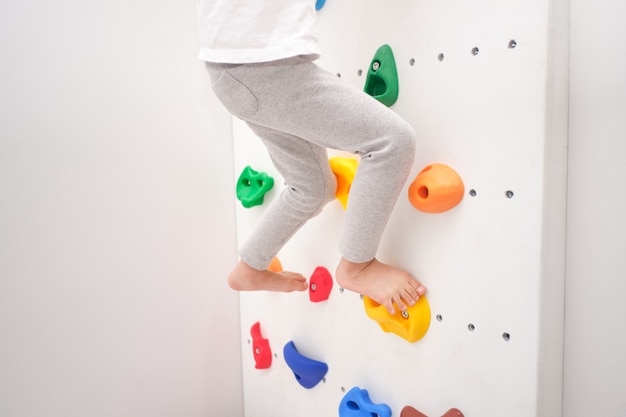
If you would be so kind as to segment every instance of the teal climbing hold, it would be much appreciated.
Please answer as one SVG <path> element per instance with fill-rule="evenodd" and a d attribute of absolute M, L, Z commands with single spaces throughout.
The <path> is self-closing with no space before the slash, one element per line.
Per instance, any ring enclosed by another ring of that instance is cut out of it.
<path fill-rule="evenodd" d="M 399 86 L 397 69 L 393 52 L 390 46 L 386 44 L 378 48 L 370 64 L 367 74 L 364 91 L 388 107 L 393 105 L 397 100 L 399 92 Z"/>
<path fill-rule="evenodd" d="M 367 390 L 357 387 L 353 387 L 342 399 L 339 406 L 339 417 L 370 417 L 374 416 L 383 417 L 391 417 L 392 411 L 390 407 L 386 404 L 374 404 L 370 399 Z"/>
<path fill-rule="evenodd" d="M 312 388 L 318 384 L 324 377 L 328 370 L 327 364 L 319 361 L 314 360 L 304 356 L 298 352 L 293 341 L 289 341 L 284 347 L 283 352 L 286 363 L 292 371 L 298 383 L 308 389 Z"/>
<path fill-rule="evenodd" d="M 240 175 L 237 182 L 236 189 L 236 194 L 237 198 L 245 208 L 251 208 L 251 207 L 263 204 L 265 194 L 274 186 L 274 179 L 266 173 L 256 171 L 249 166 L 246 166 Z"/>
<path fill-rule="evenodd" d="M 326 0 L 316 0 L 316 4 L 315 6 L 316 10 L 320 10 L 325 4 Z"/>

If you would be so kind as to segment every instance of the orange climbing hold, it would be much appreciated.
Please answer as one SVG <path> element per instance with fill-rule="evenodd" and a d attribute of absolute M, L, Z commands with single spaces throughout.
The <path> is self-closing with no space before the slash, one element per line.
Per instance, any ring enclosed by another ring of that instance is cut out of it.
<path fill-rule="evenodd" d="M 337 180 L 336 197 L 341 203 L 344 209 L 347 207 L 348 197 L 351 186 L 358 167 L 359 161 L 353 158 L 337 157 L 333 157 L 329 160 L 331 169 L 335 175 Z"/>
<path fill-rule="evenodd" d="M 282 272 L 283 270 L 282 264 L 281 264 L 280 260 L 276 257 L 274 258 L 273 258 L 268 268 L 269 271 L 278 272 Z"/>
<path fill-rule="evenodd" d="M 407 307 L 404 312 L 397 308 L 394 315 L 389 314 L 386 308 L 369 297 L 365 296 L 363 297 L 366 314 L 372 319 L 377 322 L 383 331 L 393 333 L 405 339 L 411 343 L 418 341 L 425 335 L 429 327 L 431 319 L 431 310 L 427 299 L 424 295 L 419 298 L 415 305 Z"/>
<path fill-rule="evenodd" d="M 409 187 L 408 192 L 409 201 L 418 210 L 429 213 L 440 213 L 451 209 L 457 205 L 463 198 L 464 194 L 464 184 L 460 177 L 451 167 L 439 163 L 435 163 L 427 166 L 419 173 Z"/>

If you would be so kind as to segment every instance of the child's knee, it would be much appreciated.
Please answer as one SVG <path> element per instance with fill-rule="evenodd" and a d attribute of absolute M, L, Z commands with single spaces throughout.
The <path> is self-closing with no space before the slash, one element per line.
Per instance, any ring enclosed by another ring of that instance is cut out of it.
<path fill-rule="evenodd" d="M 292 206 L 307 217 L 312 217 L 318 214 L 328 202 L 332 201 L 335 197 L 336 189 L 336 179 L 329 167 L 327 172 L 324 171 L 316 175 L 310 177 L 300 185 L 290 184 L 287 190 Z"/>

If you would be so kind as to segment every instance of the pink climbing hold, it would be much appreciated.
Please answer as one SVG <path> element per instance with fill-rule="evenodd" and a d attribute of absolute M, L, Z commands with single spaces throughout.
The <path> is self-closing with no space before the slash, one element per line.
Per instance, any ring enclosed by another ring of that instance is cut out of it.
<path fill-rule="evenodd" d="M 328 299 L 333 285 L 333 279 L 329 271 L 324 267 L 318 266 L 314 271 L 310 279 L 309 290 L 309 296 L 311 302 L 319 302 L 324 301 Z"/>

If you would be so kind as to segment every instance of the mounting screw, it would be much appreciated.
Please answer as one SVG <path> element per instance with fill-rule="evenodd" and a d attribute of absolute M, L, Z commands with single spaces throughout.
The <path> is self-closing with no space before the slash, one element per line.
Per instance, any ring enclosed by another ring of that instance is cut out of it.
<path fill-rule="evenodd" d="M 376 61 L 372 64 L 372 69 L 373 71 L 377 71 L 380 67 L 380 62 Z"/>

